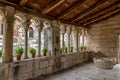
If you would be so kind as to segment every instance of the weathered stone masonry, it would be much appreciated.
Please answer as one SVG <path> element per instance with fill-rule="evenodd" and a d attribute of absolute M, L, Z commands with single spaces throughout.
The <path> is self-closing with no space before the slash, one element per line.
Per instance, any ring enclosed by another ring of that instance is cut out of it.
<path fill-rule="evenodd" d="M 118 51 L 117 53 L 118 49 L 117 51 L 118 47 L 118 38 L 120 34 L 120 15 L 117 15 L 117 16 L 110 18 L 107 20 L 103 22 L 101 22 L 97 24 L 91 26 L 91 30 L 90 28 L 88 33 L 89 33 L 87 36 L 87 41 L 89 49 L 97 51 L 101 51 L 105 56 L 118 58 Z"/>
<path fill-rule="evenodd" d="M 89 60 L 90 58 L 89 52 L 81 52 L 79 53 L 75 53 L 63 54 L 59 57 L 61 57 L 61 65 L 56 65 L 55 58 L 56 57 L 44 57 L 33 59 L 29 60 L 31 59 L 26 60 L 28 59 L 22 61 L 10 63 L 4 64 L 6 63 L 0 63 L 0 72 L 2 72 L 0 76 L 0 80 L 25 80 L 27 79 L 39 77 L 39 76 L 44 75 L 50 74 L 60 70 L 63 70 L 77 64 L 79 64 Z"/>

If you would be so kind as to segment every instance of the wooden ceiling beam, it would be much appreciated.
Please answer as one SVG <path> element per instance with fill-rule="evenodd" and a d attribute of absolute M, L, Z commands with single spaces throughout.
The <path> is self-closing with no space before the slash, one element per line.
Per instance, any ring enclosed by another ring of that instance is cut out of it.
<path fill-rule="evenodd" d="M 76 4 L 75 4 L 68 9 L 64 12 L 58 16 L 58 19 L 60 19 L 64 17 L 64 16 L 68 14 L 72 11 L 77 7 L 78 7 L 86 1 L 88 0 L 81 0 Z"/>
<path fill-rule="evenodd" d="M 120 8 L 120 1 L 118 1 L 113 4 L 107 7 L 102 10 L 100 10 L 100 11 L 95 13 L 91 15 L 87 18 L 86 18 L 83 20 L 79 22 L 78 21 L 78 26 L 80 24 L 84 24 L 86 22 L 92 21 L 91 20 L 103 15 L 104 15 L 118 8 Z"/>
<path fill-rule="evenodd" d="M 21 5 L 19 6 L 24 6 L 28 1 L 29 0 L 21 0 L 19 4 Z"/>
<path fill-rule="evenodd" d="M 19 6 L 15 4 L 4 0 L 5 1 L 0 1 L 0 5 L 4 6 L 8 5 L 16 8 L 17 11 L 22 11 L 22 13 L 29 14 L 31 16 L 32 15 L 33 16 L 37 16 L 44 19 L 44 18 L 47 19 L 51 20 L 55 20 L 56 18 L 52 16 L 44 15 L 37 11 L 31 9 L 25 8 L 27 7 L 22 7 L 22 8 Z M 70 23 L 70 21 L 62 20 L 58 20 L 61 21 L 62 23 L 74 25 L 77 23 Z"/>
<path fill-rule="evenodd" d="M 55 17 L 41 14 L 39 11 L 32 9 L 26 8 L 28 7 L 24 7 L 20 8 L 22 7 L 18 5 L 8 1 L 6 1 L 5 0 L 1 2 L 3 6 L 4 5 L 8 5 L 14 7 L 15 7 L 16 10 L 21 12 L 22 11 L 24 13 L 26 13 L 30 15 L 33 15 L 43 18 L 51 19 L 49 20 L 55 19 Z"/>
<path fill-rule="evenodd" d="M 79 19 L 79 17 L 85 14 L 98 6 L 105 2 L 104 0 L 98 0 L 98 2 L 94 5 L 85 10 L 81 13 L 74 17 L 71 22 L 74 22 Z"/>
<path fill-rule="evenodd" d="M 58 6 L 66 0 L 56 0 L 56 1 L 49 5 L 44 9 L 43 8 L 42 14 L 47 14 L 48 13 Z"/>
<path fill-rule="evenodd" d="M 107 14 L 94 20 L 90 22 L 83 24 L 85 26 L 92 24 L 96 22 L 101 21 L 105 19 L 109 18 L 118 13 L 120 13 L 120 8 Z"/>
<path fill-rule="evenodd" d="M 80 20 L 87 17 L 89 15 L 99 11 L 101 8 L 101 7 L 105 7 L 110 5 L 119 0 L 100 0 L 102 1 L 97 4 L 93 6 L 93 8 L 92 8 L 87 11 L 83 13 L 85 14 L 80 14 L 74 18 L 73 18 L 72 22 L 76 22 L 74 21 Z M 94 7 L 94 6 L 95 6 L 96 7 Z"/>

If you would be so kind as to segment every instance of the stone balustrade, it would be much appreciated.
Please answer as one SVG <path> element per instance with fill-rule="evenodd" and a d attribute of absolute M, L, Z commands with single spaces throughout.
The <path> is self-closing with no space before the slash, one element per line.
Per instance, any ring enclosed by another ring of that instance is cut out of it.
<path fill-rule="evenodd" d="M 90 56 L 89 52 L 82 52 L 78 53 L 74 53 L 62 54 L 60 56 L 56 57 L 43 57 L 32 59 L 26 59 L 24 60 L 11 63 L 0 63 L 0 78 L 3 78 L 0 80 L 25 80 L 29 78 L 35 78 L 39 76 L 44 75 L 50 74 L 56 72 L 60 70 L 63 70 L 70 67 L 74 66 L 74 65 L 82 63 L 89 60 L 90 59 L 89 54 Z M 60 60 L 60 62 L 57 62 L 58 57 Z"/>

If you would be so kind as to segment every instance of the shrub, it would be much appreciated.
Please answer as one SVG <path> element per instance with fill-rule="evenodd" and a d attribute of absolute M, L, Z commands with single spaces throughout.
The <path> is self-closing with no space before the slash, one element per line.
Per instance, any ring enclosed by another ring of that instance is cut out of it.
<path fill-rule="evenodd" d="M 80 48 L 84 48 L 84 46 L 80 46 Z"/>
<path fill-rule="evenodd" d="M 2 57 L 2 50 L 0 50 L 0 57 Z"/>
<path fill-rule="evenodd" d="M 43 48 L 42 51 L 44 53 L 48 52 L 48 49 L 47 48 Z"/>
<path fill-rule="evenodd" d="M 75 47 L 71 46 L 70 45 L 70 49 L 73 49 Z"/>
<path fill-rule="evenodd" d="M 36 54 L 36 49 L 34 48 L 30 48 L 29 52 L 31 53 L 29 54 Z"/>
<path fill-rule="evenodd" d="M 64 51 L 64 48 L 62 47 L 61 46 L 60 51 Z"/>
<path fill-rule="evenodd" d="M 87 48 L 85 45 L 84 48 Z"/>
<path fill-rule="evenodd" d="M 67 50 L 67 47 L 64 47 L 64 50 Z"/>
<path fill-rule="evenodd" d="M 24 51 L 25 50 L 21 47 L 17 49 L 16 52 L 17 55 L 22 55 Z"/>

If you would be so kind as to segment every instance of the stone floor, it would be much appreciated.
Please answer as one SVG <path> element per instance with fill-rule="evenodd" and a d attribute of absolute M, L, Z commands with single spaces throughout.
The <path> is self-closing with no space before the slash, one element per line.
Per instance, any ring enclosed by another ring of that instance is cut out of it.
<path fill-rule="evenodd" d="M 120 80 L 120 64 L 115 65 L 113 69 L 102 69 L 95 67 L 93 63 L 86 63 L 88 64 L 84 64 L 73 67 L 64 71 L 59 72 L 49 76 L 46 76 L 42 79 L 38 79 L 41 80 Z M 35 80 L 37 80 L 36 78 Z"/>

